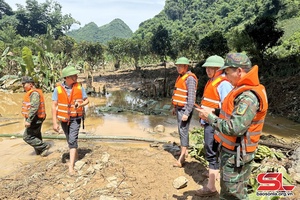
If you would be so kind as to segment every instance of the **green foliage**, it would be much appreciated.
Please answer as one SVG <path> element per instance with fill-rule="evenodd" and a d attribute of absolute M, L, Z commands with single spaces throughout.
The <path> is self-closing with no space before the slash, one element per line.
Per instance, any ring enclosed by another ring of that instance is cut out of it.
<path fill-rule="evenodd" d="M 103 58 L 104 50 L 103 46 L 99 43 L 83 42 L 81 42 L 79 46 L 78 44 L 76 51 L 78 57 L 79 56 L 84 60 L 89 63 L 90 66 L 93 67 L 97 64 L 98 64 L 101 59 Z"/>
<path fill-rule="evenodd" d="M 10 25 L 6 25 L 8 26 L 4 26 L 2 30 L 0 30 L 0 41 L 1 41 L 6 45 L 4 46 L 12 47 L 14 46 L 16 42 L 19 38 L 20 37 L 16 34 L 16 30 Z"/>
<path fill-rule="evenodd" d="M 77 30 L 73 30 L 65 34 L 75 39 L 77 42 L 84 41 L 95 42 L 106 43 L 114 38 L 129 38 L 132 36 L 132 32 L 130 28 L 120 19 L 115 19 L 111 22 L 103 26 L 99 27 L 94 23 L 92 22 Z"/>
<path fill-rule="evenodd" d="M 266 49 L 271 48 L 276 45 L 278 41 L 283 34 L 282 30 L 276 27 L 276 23 L 277 23 L 275 18 L 270 16 L 263 16 L 261 17 L 257 17 L 254 22 L 245 26 L 245 31 L 252 39 L 255 44 L 257 49 L 261 52 L 264 53 Z"/>
<path fill-rule="evenodd" d="M 146 54 L 145 53 L 146 48 L 144 49 L 145 46 L 142 44 L 144 44 L 142 40 L 140 39 L 129 39 L 128 43 L 127 44 L 127 55 L 134 60 L 134 65 L 136 69 L 138 68 L 140 57 Z"/>
<path fill-rule="evenodd" d="M 153 36 L 151 40 L 151 51 L 160 57 L 161 61 L 163 61 L 167 58 L 165 57 L 170 54 L 171 50 L 171 43 L 168 31 L 161 25 L 159 25 L 157 29 L 153 32 Z"/>
<path fill-rule="evenodd" d="M 126 54 L 126 45 L 127 41 L 128 40 L 119 38 L 120 39 L 115 38 L 115 39 L 108 42 L 107 45 L 107 52 L 114 58 L 115 62 L 115 69 L 119 69 L 121 60 L 125 58 Z"/>
<path fill-rule="evenodd" d="M 283 41 L 281 45 L 273 48 L 274 49 L 269 50 L 271 54 L 278 56 L 276 57 L 280 59 L 283 61 L 292 56 L 296 57 L 296 60 L 299 59 L 300 49 L 300 30 L 296 32 L 291 36 L 291 37 L 284 41 Z M 291 61 L 287 62 L 284 63 L 290 64 Z M 294 74 L 294 73 L 295 72 L 291 73 Z M 287 71 L 286 68 L 285 70 Z M 288 74 L 290 73 L 285 73 Z"/>
<path fill-rule="evenodd" d="M 288 39 L 295 33 L 300 31 L 300 17 L 295 17 L 297 18 L 292 18 L 281 21 L 278 24 L 279 27 L 282 27 L 283 31 L 284 29 L 284 34 L 281 39 L 283 41 L 287 40 Z"/>
<path fill-rule="evenodd" d="M 1 74 L 0 74 L 2 77 L 2 71 L 5 67 L 7 63 L 6 58 L 7 54 L 9 50 L 9 47 L 7 47 L 3 52 L 1 56 L 0 63 L 0 70 Z"/>
<path fill-rule="evenodd" d="M 23 47 L 22 53 L 22 57 L 26 65 L 26 71 L 22 71 L 23 74 L 28 74 L 26 75 L 32 76 L 33 70 L 34 72 L 34 65 L 32 55 L 32 51 L 27 47 Z"/>
<path fill-rule="evenodd" d="M 189 151 L 189 155 L 200 161 L 204 166 L 208 166 L 208 162 L 205 160 L 204 153 L 205 152 L 204 147 L 204 129 L 202 128 L 196 128 L 194 127 L 193 129 L 189 131 L 190 145 L 191 149 Z"/>
<path fill-rule="evenodd" d="M 250 36 L 243 30 L 239 30 L 239 28 L 235 28 L 231 30 L 226 36 L 228 39 L 228 45 L 231 50 L 238 52 L 250 52 L 251 55 L 254 55 L 256 51 L 256 47 L 255 44 Z M 234 37 L 231 37 L 231 35 L 234 35 Z"/>
<path fill-rule="evenodd" d="M 281 1 L 277 0 L 257 0 L 253 1 L 249 0 L 209 1 L 189 0 L 191 1 L 179 0 L 168 0 L 165 5 L 164 10 L 153 18 L 140 24 L 140 28 L 134 33 L 135 37 L 143 38 L 161 26 L 168 31 L 172 48 L 168 55 L 173 59 L 179 56 L 184 56 L 188 57 L 192 60 L 198 60 L 213 54 L 219 54 L 223 55 L 229 51 L 245 51 L 255 58 L 254 61 L 258 60 L 263 60 L 264 56 L 266 50 L 277 44 L 278 40 L 281 35 L 281 31 L 276 25 L 277 21 L 274 19 L 280 19 L 283 15 L 282 9 L 286 8 L 288 0 Z M 234 33 L 239 33 L 237 39 Z M 249 29 L 244 32 L 245 26 Z M 226 44 L 228 39 L 228 49 Z M 254 31 L 259 31 L 259 34 Z"/>
<path fill-rule="evenodd" d="M 282 19 L 286 19 L 298 17 L 300 16 L 299 9 L 300 11 L 300 2 L 297 0 L 282 0 L 282 8 L 279 12 L 278 14 L 281 20 Z"/>
<path fill-rule="evenodd" d="M 216 31 L 200 40 L 198 47 L 199 47 L 199 51 L 202 53 L 204 58 L 206 58 L 210 56 L 211 55 L 216 55 L 225 56 L 227 52 L 228 54 L 229 49 L 227 43 L 227 41 L 221 32 Z"/>
<path fill-rule="evenodd" d="M 286 157 L 280 152 L 273 151 L 273 150 L 268 147 L 263 145 L 259 145 L 257 151 L 255 155 L 255 160 L 259 160 L 260 161 L 264 159 L 269 157 L 274 158 L 281 159 Z"/>
<path fill-rule="evenodd" d="M 0 19 L 4 18 L 3 17 L 3 16 L 8 15 L 8 16 L 13 15 L 13 12 L 11 7 L 5 2 L 3 1 L 5 0 L 0 0 Z"/>
<path fill-rule="evenodd" d="M 15 14 L 16 18 L 18 21 L 16 28 L 18 33 L 22 36 L 32 36 L 46 34 L 48 24 L 53 30 L 55 38 L 63 34 L 64 31 L 68 31 L 71 25 L 75 23 L 80 23 L 75 20 L 69 15 L 62 15 L 61 9 L 61 5 L 54 1 L 47 1 L 44 3 L 39 4 L 37 0 L 27 0 L 25 7 L 18 4 L 18 8 Z"/>

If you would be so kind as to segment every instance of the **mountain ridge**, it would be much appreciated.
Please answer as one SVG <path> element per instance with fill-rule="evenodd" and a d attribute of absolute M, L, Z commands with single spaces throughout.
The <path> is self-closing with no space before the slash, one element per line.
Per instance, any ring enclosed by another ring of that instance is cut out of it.
<path fill-rule="evenodd" d="M 130 38 L 133 34 L 132 30 L 129 27 L 125 22 L 118 18 L 116 18 L 109 23 L 98 27 L 94 22 L 91 22 L 80 28 L 75 30 L 71 30 L 65 34 L 73 38 L 78 42 L 86 41 L 89 42 L 95 42 L 106 43 L 114 38 Z"/>

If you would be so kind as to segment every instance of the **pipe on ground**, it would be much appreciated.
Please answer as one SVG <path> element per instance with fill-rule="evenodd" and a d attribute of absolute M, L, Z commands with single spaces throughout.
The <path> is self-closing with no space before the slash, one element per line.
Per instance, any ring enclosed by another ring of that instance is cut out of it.
<path fill-rule="evenodd" d="M 98 140 L 96 139 L 111 140 L 123 140 L 128 141 L 126 140 L 133 141 L 140 141 L 154 143 L 167 143 L 169 142 L 164 140 L 160 140 L 145 138 L 138 137 L 124 136 L 111 136 L 89 135 L 85 135 L 79 134 L 78 138 L 81 139 L 85 139 L 90 140 L 88 139 L 93 139 Z M 66 139 L 65 135 L 42 135 L 43 139 L 57 139 L 59 140 Z M 0 134 L 0 137 L 12 137 L 21 138 L 24 136 L 20 134 Z"/>

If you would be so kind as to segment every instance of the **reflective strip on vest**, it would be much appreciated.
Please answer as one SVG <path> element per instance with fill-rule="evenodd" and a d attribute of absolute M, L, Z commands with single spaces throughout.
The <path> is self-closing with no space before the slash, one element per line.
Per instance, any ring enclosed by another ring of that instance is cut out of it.
<path fill-rule="evenodd" d="M 188 92 L 188 90 L 186 90 L 179 88 L 175 88 L 175 90 L 183 92 Z"/>
<path fill-rule="evenodd" d="M 205 97 L 202 99 L 216 104 L 217 104 L 221 105 L 221 101 L 219 101 L 211 99 Z M 221 106 L 220 105 L 220 107 L 221 107 Z"/>
<path fill-rule="evenodd" d="M 201 104 L 201 108 L 210 108 L 210 107 L 202 105 Z"/>
<path fill-rule="evenodd" d="M 224 81 L 228 81 L 226 77 L 222 74 L 224 72 L 220 71 L 217 71 L 214 76 L 215 77 L 210 78 L 210 80 L 208 80 L 205 86 L 201 102 L 201 106 L 202 105 L 208 108 L 220 109 L 221 107 L 221 99 L 220 95 L 218 91 L 218 86 Z"/>
<path fill-rule="evenodd" d="M 69 111 L 71 112 L 64 110 L 58 109 L 57 111 L 64 113 L 75 114 L 79 112 L 73 111 Z"/>
<path fill-rule="evenodd" d="M 63 106 L 68 107 L 69 105 L 70 104 L 66 104 L 58 103 L 59 106 Z"/>
<path fill-rule="evenodd" d="M 220 132 L 216 131 L 215 130 L 215 135 L 219 136 L 222 142 L 224 142 L 232 146 L 239 146 L 239 143 L 235 143 L 229 140 L 228 140 L 224 137 L 223 136 Z"/>
<path fill-rule="evenodd" d="M 177 100 L 173 100 L 173 102 L 175 102 L 183 104 L 187 104 L 187 102 Z"/>
<path fill-rule="evenodd" d="M 189 96 L 177 94 L 174 94 L 174 96 L 182 97 L 183 98 L 187 98 Z"/>
<path fill-rule="evenodd" d="M 260 120 L 256 121 L 252 121 L 252 124 L 263 124 L 264 122 L 264 120 Z"/>

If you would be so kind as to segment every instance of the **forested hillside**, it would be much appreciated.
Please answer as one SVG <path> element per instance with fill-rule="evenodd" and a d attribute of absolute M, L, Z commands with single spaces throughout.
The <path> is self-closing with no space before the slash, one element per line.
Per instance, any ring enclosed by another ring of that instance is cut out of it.
<path fill-rule="evenodd" d="M 168 32 L 168 36 L 171 40 L 171 45 L 177 49 L 173 54 L 187 54 L 194 59 L 202 58 L 214 52 L 219 54 L 223 54 L 229 50 L 235 49 L 239 51 L 243 50 L 255 54 L 259 53 L 253 47 L 254 42 L 259 51 L 264 51 L 278 45 L 285 43 L 300 31 L 300 1 L 294 0 L 166 0 L 165 8 L 158 15 L 151 19 L 141 23 L 140 27 L 135 33 L 135 37 L 141 37 L 150 36 L 161 24 Z M 276 50 L 288 55 L 284 47 Z M 214 43 L 212 51 L 208 43 L 219 42 L 220 45 Z M 281 34 L 277 35 L 279 31 L 283 31 L 283 38 Z M 268 28 L 271 34 L 266 34 Z M 224 44 L 229 48 L 224 48 Z M 257 56 L 252 55 L 257 59 Z M 219 51 L 215 52 L 218 48 Z"/>
<path fill-rule="evenodd" d="M 78 42 L 83 41 L 95 42 L 106 43 L 114 38 L 130 38 L 133 34 L 130 28 L 120 19 L 115 19 L 108 24 L 99 27 L 98 28 L 96 24 L 92 22 L 79 29 L 68 32 L 65 34 L 73 38 Z"/>
<path fill-rule="evenodd" d="M 165 28 L 172 30 L 172 33 L 182 32 L 192 34 L 197 34 L 200 38 L 215 31 L 228 32 L 234 27 L 241 26 L 241 28 L 246 24 L 254 21 L 257 17 L 266 16 L 275 16 L 280 21 L 292 18 L 299 16 L 300 3 L 296 0 L 166 0 L 165 8 L 155 17 L 142 23 L 137 33 L 147 33 L 149 29 L 153 29 L 159 25 L 157 24 L 163 24 Z"/>

